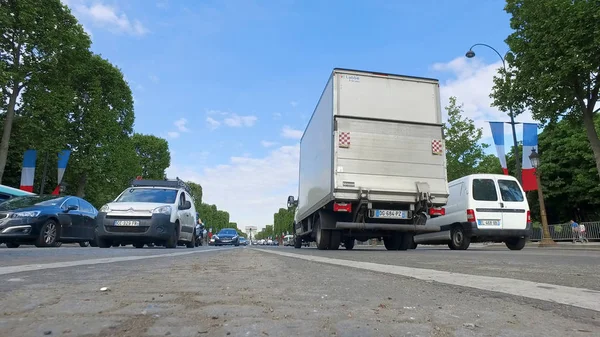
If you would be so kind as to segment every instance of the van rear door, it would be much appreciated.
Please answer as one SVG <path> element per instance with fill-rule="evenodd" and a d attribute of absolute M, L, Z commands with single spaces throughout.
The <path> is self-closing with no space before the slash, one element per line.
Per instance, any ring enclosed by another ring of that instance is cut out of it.
<path fill-rule="evenodd" d="M 487 178 L 480 177 L 482 178 L 473 178 L 471 182 L 471 195 L 471 202 L 473 206 L 478 228 L 481 229 L 503 229 L 503 211 L 501 204 L 497 187 L 496 180 L 492 177 Z"/>
<path fill-rule="evenodd" d="M 500 194 L 502 203 L 502 214 L 503 212 L 502 225 L 503 229 L 527 229 L 527 212 L 529 209 L 528 203 L 521 187 L 517 181 L 508 177 L 505 179 L 501 178 L 497 179 Z"/>

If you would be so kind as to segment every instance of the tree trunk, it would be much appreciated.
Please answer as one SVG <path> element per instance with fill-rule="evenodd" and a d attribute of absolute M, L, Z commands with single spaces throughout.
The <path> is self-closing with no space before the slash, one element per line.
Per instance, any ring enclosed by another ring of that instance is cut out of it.
<path fill-rule="evenodd" d="M 11 135 L 12 130 L 12 126 L 15 114 L 15 109 L 18 96 L 21 89 L 18 82 L 16 80 L 13 85 L 12 92 L 10 96 L 5 119 L 4 124 L 2 136 L 0 144 L 0 184 L 1 184 L 7 161 L 9 147 L 9 143 Z"/>
<path fill-rule="evenodd" d="M 87 173 L 83 173 L 80 177 L 76 194 L 77 197 L 81 197 L 82 198 L 84 197 L 85 189 L 87 182 Z"/>
<path fill-rule="evenodd" d="M 593 152 L 596 164 L 597 170 L 600 177 L 600 139 L 598 138 L 598 134 L 595 128 L 594 118 L 593 111 L 593 106 L 585 109 L 583 113 L 583 119 L 587 137 Z"/>

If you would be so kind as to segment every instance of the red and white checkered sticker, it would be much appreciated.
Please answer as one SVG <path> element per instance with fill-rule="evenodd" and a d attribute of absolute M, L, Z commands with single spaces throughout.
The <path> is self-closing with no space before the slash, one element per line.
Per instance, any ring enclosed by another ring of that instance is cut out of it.
<path fill-rule="evenodd" d="M 431 141 L 431 144 L 432 154 L 436 155 L 440 155 L 443 153 L 443 149 L 442 142 L 443 141 L 435 139 Z"/>
<path fill-rule="evenodd" d="M 348 132 L 340 132 L 339 135 L 339 147 L 342 148 L 349 148 L 350 144 L 350 133 Z"/>

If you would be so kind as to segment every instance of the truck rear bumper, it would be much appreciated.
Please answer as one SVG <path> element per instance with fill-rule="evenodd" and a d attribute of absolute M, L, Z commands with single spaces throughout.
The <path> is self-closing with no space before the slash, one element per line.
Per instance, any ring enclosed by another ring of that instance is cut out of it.
<path fill-rule="evenodd" d="M 375 223 L 366 223 L 344 222 L 336 222 L 336 229 L 343 229 L 366 230 L 384 230 L 388 231 L 409 232 L 421 233 L 432 232 L 440 232 L 440 226 L 430 225 L 423 225 L 401 224 Z"/>

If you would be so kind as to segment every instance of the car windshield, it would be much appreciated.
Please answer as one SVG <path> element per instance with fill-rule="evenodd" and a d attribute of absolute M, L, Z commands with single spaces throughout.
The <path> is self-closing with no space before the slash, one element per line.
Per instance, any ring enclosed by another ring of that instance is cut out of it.
<path fill-rule="evenodd" d="M 237 235 L 237 232 L 235 230 L 231 229 L 225 229 L 221 230 L 218 234 L 219 235 Z"/>
<path fill-rule="evenodd" d="M 28 196 L 16 197 L 9 199 L 5 201 L 0 204 L 0 211 L 6 211 L 37 206 L 58 206 L 64 201 L 64 197 L 59 197 L 51 195 L 49 196 L 39 196 Z"/>
<path fill-rule="evenodd" d="M 178 191 L 173 189 L 166 189 L 144 188 L 131 188 L 122 193 L 120 197 L 114 202 L 137 202 L 160 203 L 164 203 L 173 204 L 176 199 Z"/>

